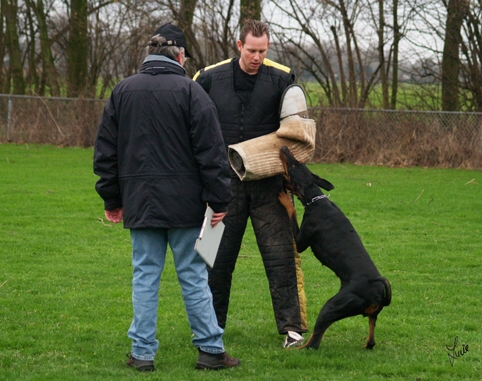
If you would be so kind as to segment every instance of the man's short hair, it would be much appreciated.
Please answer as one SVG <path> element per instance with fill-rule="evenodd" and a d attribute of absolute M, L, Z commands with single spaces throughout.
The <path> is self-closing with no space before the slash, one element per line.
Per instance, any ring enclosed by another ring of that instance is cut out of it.
<path fill-rule="evenodd" d="M 153 36 L 152 36 L 146 48 L 146 55 L 157 54 L 164 55 L 175 60 L 181 51 L 185 51 L 183 47 L 171 45 L 172 46 L 163 46 L 163 44 L 167 42 L 166 38 L 162 37 L 158 34 Z"/>
<path fill-rule="evenodd" d="M 244 45 L 246 38 L 247 34 L 252 34 L 253 37 L 261 37 L 266 34 L 269 42 L 270 37 L 269 28 L 267 24 L 263 22 L 256 20 L 248 20 L 243 26 L 241 30 L 240 37 L 240 42 Z"/>

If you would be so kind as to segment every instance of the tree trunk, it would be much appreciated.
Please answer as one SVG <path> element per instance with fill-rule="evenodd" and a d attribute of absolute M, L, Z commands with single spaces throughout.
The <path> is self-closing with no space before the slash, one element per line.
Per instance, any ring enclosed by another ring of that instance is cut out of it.
<path fill-rule="evenodd" d="M 401 37 L 400 28 L 398 18 L 398 0 L 393 0 L 393 36 L 394 40 L 393 45 L 392 75 L 391 101 L 391 109 L 396 110 L 398 87 L 398 72 L 399 64 L 398 60 L 399 48 L 399 44 Z"/>
<path fill-rule="evenodd" d="M 40 42 L 40 55 L 42 63 L 44 84 L 50 88 L 50 95 L 55 96 L 59 96 L 60 94 L 58 81 L 58 77 L 54 63 L 51 48 L 51 41 L 48 34 L 48 30 L 43 0 L 37 0 L 36 4 L 31 0 L 27 2 L 36 15 Z"/>
<path fill-rule="evenodd" d="M 5 41 L 5 37 L 3 33 L 1 36 L 0 34 L 0 59 L 2 63 L 2 67 L 3 69 L 3 64 L 5 61 L 6 52 Z M 6 91 L 4 90 L 6 86 L 6 77 L 4 71 L 5 70 L 0 70 L 0 92 L 5 93 Z M 0 30 L 4 31 L 4 19 L 5 19 L 3 11 L 3 5 L 0 1 Z"/>
<path fill-rule="evenodd" d="M 339 70 L 339 81 L 341 86 L 342 94 L 342 98 L 340 102 L 340 99 L 336 100 L 338 104 L 344 104 L 347 98 L 347 88 L 345 72 L 344 67 L 343 57 L 338 35 L 335 26 L 331 26 L 330 28 L 332 32 L 334 39 L 337 54 L 337 58 Z M 332 86 L 337 86 L 336 81 Z"/>
<path fill-rule="evenodd" d="M 196 63 L 194 71 L 206 66 L 204 56 L 200 45 L 196 38 L 195 34 L 192 27 L 194 14 L 197 3 L 197 0 L 181 0 L 178 18 L 178 26 L 184 31 L 186 38 L 189 52 L 193 55 L 193 59 Z M 188 63 L 189 66 L 189 60 Z"/>
<path fill-rule="evenodd" d="M 39 77 L 37 70 L 36 59 L 36 37 L 34 23 L 34 19 L 32 14 L 32 10 L 28 3 L 27 3 L 25 15 L 26 15 L 26 22 L 25 29 L 29 31 L 26 39 L 27 43 L 26 46 L 27 50 L 27 54 L 28 70 L 25 77 L 26 87 L 29 93 L 33 92 L 36 94 L 43 95 Z"/>
<path fill-rule="evenodd" d="M 466 100 L 465 107 L 466 105 L 468 110 L 480 112 L 482 110 L 482 89 L 480 85 L 482 81 L 482 21 L 476 12 L 471 11 L 468 15 L 465 31 L 465 40 L 461 45 L 461 49 L 462 53 L 465 57 L 465 65 L 461 67 L 461 73 L 464 90 L 468 91 L 468 98 L 471 100 Z"/>
<path fill-rule="evenodd" d="M 380 77 L 382 88 L 382 105 L 383 109 L 388 109 L 389 105 L 389 98 L 388 94 L 389 90 L 388 81 L 388 76 L 386 70 L 386 64 L 385 56 L 384 47 L 385 49 L 384 34 L 385 23 L 384 14 L 384 0 L 379 0 L 378 3 L 379 8 L 378 37 L 378 50 L 380 70 Z"/>
<path fill-rule="evenodd" d="M 247 20 L 261 20 L 261 0 L 240 0 L 240 27 L 242 27 Z"/>
<path fill-rule="evenodd" d="M 68 97 L 77 97 L 82 95 L 86 95 L 86 88 L 88 72 L 88 49 L 89 45 L 88 40 L 87 24 L 88 4 L 87 0 L 71 0 L 70 9 L 68 49 L 67 54 L 68 76 Z"/>
<path fill-rule="evenodd" d="M 348 64 L 348 72 L 349 76 L 348 81 L 349 85 L 348 89 L 349 95 L 349 101 L 350 107 L 356 107 L 358 103 L 357 84 L 357 80 L 355 64 L 355 59 L 353 54 L 352 45 L 352 29 L 351 24 L 346 7 L 345 2 L 340 0 L 339 3 L 340 6 L 339 9 L 341 13 L 346 40 L 346 44 Z M 358 69 L 363 70 L 363 68 L 361 67 Z"/>
<path fill-rule="evenodd" d="M 25 81 L 23 75 L 23 66 L 17 30 L 17 10 L 18 12 L 17 0 L 1 0 L 2 14 L 5 18 L 6 23 L 5 28 L 5 41 L 9 58 L 9 74 L 12 82 L 11 86 L 8 86 L 8 93 L 19 94 L 25 94 Z"/>
<path fill-rule="evenodd" d="M 459 52 L 461 41 L 461 29 L 464 17 L 467 11 L 468 5 L 468 0 L 448 0 L 444 47 L 442 59 L 442 111 L 459 111 L 459 69 L 460 65 Z"/>

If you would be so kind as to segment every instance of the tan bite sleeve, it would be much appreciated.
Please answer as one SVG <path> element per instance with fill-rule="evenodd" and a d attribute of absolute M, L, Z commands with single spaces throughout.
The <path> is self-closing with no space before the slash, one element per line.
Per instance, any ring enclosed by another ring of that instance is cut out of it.
<path fill-rule="evenodd" d="M 228 155 L 231 166 L 238 176 L 243 181 L 256 180 L 280 174 L 284 171 L 279 155 L 280 149 L 284 146 L 288 147 L 296 159 L 302 163 L 308 162 L 313 155 L 315 148 L 316 122 L 312 119 L 304 119 L 297 115 L 293 115 L 282 120 L 279 128 L 276 132 L 240 143 L 228 146 Z"/>

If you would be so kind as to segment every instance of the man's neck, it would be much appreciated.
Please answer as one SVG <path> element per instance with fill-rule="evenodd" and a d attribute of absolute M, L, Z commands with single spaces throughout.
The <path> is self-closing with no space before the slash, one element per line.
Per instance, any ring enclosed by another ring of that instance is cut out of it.
<path fill-rule="evenodd" d="M 247 68 L 243 68 L 242 61 L 241 59 L 238 59 L 239 68 L 245 73 L 249 75 L 254 75 L 258 74 L 259 70 L 259 69 L 254 73 L 249 72 L 248 73 Z"/>

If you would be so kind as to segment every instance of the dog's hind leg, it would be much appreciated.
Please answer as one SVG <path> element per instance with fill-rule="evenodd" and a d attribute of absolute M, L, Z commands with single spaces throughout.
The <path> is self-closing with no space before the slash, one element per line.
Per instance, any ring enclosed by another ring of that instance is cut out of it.
<path fill-rule="evenodd" d="M 377 318 L 379 313 L 382 309 L 382 307 L 375 305 L 371 306 L 365 310 L 365 314 L 367 314 L 369 321 L 369 334 L 367 339 L 367 343 L 365 344 L 364 348 L 368 349 L 372 349 L 375 345 L 375 339 L 374 334 Z"/>
<path fill-rule="evenodd" d="M 380 313 L 384 306 L 388 306 L 390 304 L 392 295 L 391 291 L 391 287 L 389 282 L 386 278 L 382 278 L 384 286 L 384 293 L 382 301 L 382 306 L 380 306 L 373 304 L 365 310 L 364 315 L 369 317 L 369 333 L 366 345 L 363 347 L 367 349 L 372 349 L 375 345 L 375 341 L 374 334 L 377 318 L 379 313 Z"/>
<path fill-rule="evenodd" d="M 377 318 L 376 314 L 375 316 L 369 316 L 369 335 L 367 341 L 367 342 L 364 347 L 364 348 L 368 349 L 372 349 L 375 345 L 375 343 L 374 332 Z"/>
<path fill-rule="evenodd" d="M 368 316 L 368 337 L 367 342 L 364 347 L 367 349 L 372 349 L 375 345 L 375 327 L 377 323 L 378 314 L 382 311 L 383 307 L 389 305 L 392 299 L 392 289 L 389 282 L 387 278 L 381 278 L 384 286 L 384 291 L 381 306 L 374 304 L 373 303 L 370 307 L 366 308 L 363 314 L 364 316 Z"/>

